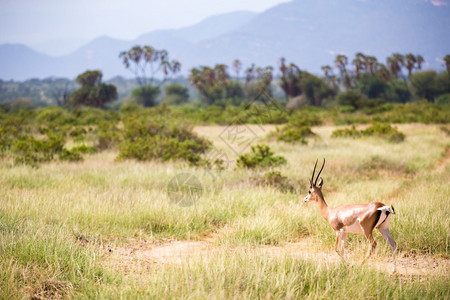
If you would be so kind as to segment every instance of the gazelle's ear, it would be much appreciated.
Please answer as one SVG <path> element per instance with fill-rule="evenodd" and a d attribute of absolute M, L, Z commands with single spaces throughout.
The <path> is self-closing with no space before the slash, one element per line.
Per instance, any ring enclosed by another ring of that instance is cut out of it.
<path fill-rule="evenodd" d="M 322 188 L 323 184 L 323 179 L 320 177 L 318 184 L 318 187 L 321 188 Z"/>

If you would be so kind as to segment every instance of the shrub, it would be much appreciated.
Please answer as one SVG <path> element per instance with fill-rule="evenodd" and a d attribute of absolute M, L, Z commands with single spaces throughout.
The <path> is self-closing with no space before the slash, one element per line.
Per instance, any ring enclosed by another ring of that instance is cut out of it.
<path fill-rule="evenodd" d="M 405 139 L 405 135 L 401 132 L 399 132 L 397 128 L 393 127 L 389 124 L 385 123 L 379 123 L 375 122 L 369 127 L 364 130 L 359 131 L 353 126 L 349 129 L 341 129 L 333 131 L 331 137 L 335 138 L 340 137 L 345 137 L 358 138 L 364 136 L 372 137 L 370 136 L 379 137 L 387 140 L 390 142 L 396 143 L 401 142 Z"/>
<path fill-rule="evenodd" d="M 360 92 L 353 90 L 347 90 L 338 94 L 336 99 L 339 105 L 346 106 L 351 106 L 355 108 L 358 108 L 358 102 L 364 97 Z"/>
<path fill-rule="evenodd" d="M 62 161 L 68 161 L 72 162 L 81 161 L 83 160 L 83 158 L 80 152 L 71 150 L 63 149 L 60 153 L 59 155 L 59 159 Z"/>
<path fill-rule="evenodd" d="M 334 138 L 344 137 L 344 138 L 348 137 L 357 138 L 362 136 L 362 133 L 356 129 L 354 125 L 350 128 L 340 129 L 333 131 L 331 137 Z"/>
<path fill-rule="evenodd" d="M 280 172 L 276 171 L 271 171 L 267 173 L 265 173 L 263 178 L 259 182 L 260 185 L 269 186 L 273 187 L 283 192 L 291 192 L 291 193 L 295 191 L 293 184 L 289 181 L 287 177 L 283 176 Z"/>
<path fill-rule="evenodd" d="M 157 98 L 160 93 L 161 92 L 159 87 L 151 86 L 142 86 L 136 88 L 132 91 L 131 96 L 129 100 L 129 103 L 133 103 L 146 107 L 151 107 L 156 105 L 157 103 Z"/>
<path fill-rule="evenodd" d="M 436 98 L 435 103 L 440 106 L 444 106 L 445 105 L 450 106 L 450 93 L 446 94 L 443 94 Z"/>
<path fill-rule="evenodd" d="M 439 106 L 433 103 L 430 103 L 425 100 L 411 103 L 407 103 L 403 105 L 397 104 L 387 109 L 385 113 L 382 113 L 374 116 L 373 119 L 375 121 L 387 123 L 406 123 L 417 122 L 429 124 L 444 124 L 450 122 L 450 111 L 447 106 Z"/>
<path fill-rule="evenodd" d="M 32 135 L 23 135 L 15 140 L 12 146 L 12 150 L 15 156 L 14 163 L 22 164 L 26 164 L 37 167 L 39 163 L 51 161 L 55 155 L 59 153 L 63 150 L 64 140 L 62 137 L 54 135 L 48 135 L 46 139 L 37 139 Z"/>
<path fill-rule="evenodd" d="M 170 84 L 165 87 L 165 93 L 164 102 L 168 105 L 179 105 L 183 104 L 187 102 L 189 98 L 189 94 L 188 89 L 186 86 L 180 84 L 174 83 Z"/>
<path fill-rule="evenodd" d="M 291 115 L 287 124 L 281 128 L 277 128 L 276 131 L 271 133 L 270 136 L 276 136 L 277 140 L 289 143 L 296 143 L 307 144 L 308 142 L 306 138 L 309 137 L 315 136 L 310 127 L 312 125 L 318 125 L 322 123 L 321 118 L 317 115 L 313 113 L 307 112 L 303 110 L 295 112 Z"/>
<path fill-rule="evenodd" d="M 47 108 L 38 109 L 37 115 L 36 116 L 36 120 L 42 123 L 58 125 L 59 126 L 69 124 L 73 124 L 75 120 L 75 118 L 66 110 L 60 107 L 45 107 Z"/>
<path fill-rule="evenodd" d="M 308 142 L 306 138 L 312 136 L 316 135 L 314 134 L 309 126 L 303 126 L 299 128 L 298 128 L 286 125 L 288 126 L 284 126 L 280 131 L 277 127 L 277 131 L 275 133 L 276 137 L 277 135 L 277 140 L 289 143 L 296 143 L 307 144 Z"/>
<path fill-rule="evenodd" d="M 174 160 L 185 160 L 195 165 L 199 164 L 202 160 L 201 156 L 210 146 L 210 142 L 202 137 L 197 136 L 189 125 L 166 118 L 162 119 L 138 117 L 131 116 L 124 121 L 124 139 L 119 146 L 120 153 L 118 159 L 125 159 L 130 158 L 143 161 L 150 160 L 159 159 L 163 161 Z"/>
<path fill-rule="evenodd" d="M 255 146 L 251 146 L 251 153 L 247 153 L 239 156 L 237 163 L 238 167 L 253 168 L 258 168 L 273 167 L 281 165 L 286 163 L 286 159 L 281 156 L 274 156 L 274 154 L 267 145 L 257 145 Z"/>
<path fill-rule="evenodd" d="M 405 135 L 401 132 L 399 132 L 397 128 L 393 127 L 389 124 L 385 123 L 374 123 L 373 125 L 369 127 L 362 131 L 360 132 L 365 136 L 373 136 L 380 137 L 386 139 L 390 142 L 392 142 L 396 143 L 401 142 L 405 139 Z"/>
<path fill-rule="evenodd" d="M 100 122 L 96 130 L 96 134 L 97 140 L 96 147 L 100 150 L 110 149 L 115 147 L 121 143 L 122 139 L 122 133 L 116 125 L 115 123 L 107 122 Z"/>

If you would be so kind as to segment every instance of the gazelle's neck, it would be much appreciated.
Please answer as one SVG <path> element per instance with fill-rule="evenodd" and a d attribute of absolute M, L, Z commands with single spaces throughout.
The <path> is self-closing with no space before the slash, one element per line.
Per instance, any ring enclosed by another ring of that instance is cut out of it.
<path fill-rule="evenodd" d="M 317 202 L 320 213 L 325 220 L 329 222 L 330 209 L 325 201 L 323 196 L 321 192 L 318 195 L 318 200 Z"/>

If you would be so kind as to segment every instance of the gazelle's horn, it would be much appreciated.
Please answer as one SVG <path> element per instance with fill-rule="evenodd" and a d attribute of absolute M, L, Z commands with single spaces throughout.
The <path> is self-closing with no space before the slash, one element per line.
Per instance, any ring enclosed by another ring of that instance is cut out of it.
<path fill-rule="evenodd" d="M 324 157 L 322 166 L 318 174 L 314 183 L 315 186 L 317 183 L 317 181 L 324 167 L 325 163 L 325 159 Z"/>
<path fill-rule="evenodd" d="M 313 185 L 314 175 L 316 168 L 318 160 L 316 159 L 315 165 L 314 168 L 311 179 L 310 180 L 311 187 Z"/>

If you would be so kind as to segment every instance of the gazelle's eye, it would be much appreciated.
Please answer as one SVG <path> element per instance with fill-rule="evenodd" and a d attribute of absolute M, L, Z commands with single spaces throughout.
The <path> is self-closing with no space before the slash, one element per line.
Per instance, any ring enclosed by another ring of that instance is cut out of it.
<path fill-rule="evenodd" d="M 311 194 L 311 191 L 309 191 L 309 194 Z"/>

